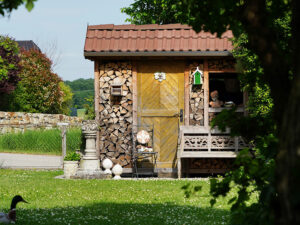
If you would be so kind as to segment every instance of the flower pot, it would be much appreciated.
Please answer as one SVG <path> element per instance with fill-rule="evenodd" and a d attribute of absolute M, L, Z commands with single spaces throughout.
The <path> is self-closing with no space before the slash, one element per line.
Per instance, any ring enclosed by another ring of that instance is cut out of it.
<path fill-rule="evenodd" d="M 64 161 L 64 174 L 65 178 L 69 179 L 69 177 L 70 179 L 73 175 L 74 177 L 78 169 L 78 161 Z"/>

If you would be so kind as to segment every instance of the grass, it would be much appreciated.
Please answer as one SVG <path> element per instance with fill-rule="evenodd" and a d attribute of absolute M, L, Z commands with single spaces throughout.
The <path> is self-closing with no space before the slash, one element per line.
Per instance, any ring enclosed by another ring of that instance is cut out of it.
<path fill-rule="evenodd" d="M 86 116 L 85 112 L 86 114 L 86 109 L 82 108 L 84 109 L 77 109 L 77 117 L 83 118 L 83 120 Z"/>
<path fill-rule="evenodd" d="M 1 169 L 0 174 L 1 179 L 0 186 L 0 211 L 7 211 L 12 197 L 17 194 L 21 195 L 31 204 L 19 203 L 17 209 L 17 224 L 41 224 L 45 225 L 62 224 L 126 224 L 131 225 L 154 224 L 201 224 L 210 225 L 229 224 L 229 210 L 230 206 L 227 203 L 230 198 L 224 198 L 218 199 L 217 204 L 211 209 L 209 202 L 211 198 L 209 191 L 209 180 L 198 180 L 194 181 L 180 180 L 70 180 L 54 179 L 55 176 L 62 174 L 62 171 L 41 171 L 13 170 Z M 184 193 L 181 187 L 188 183 L 195 185 L 201 185 L 203 190 L 189 198 L 185 198 Z"/>
<path fill-rule="evenodd" d="M 62 144 L 61 137 L 61 131 L 58 129 L 52 129 L 46 130 L 28 130 L 23 133 L 19 132 L 20 133 L 11 133 L 0 135 L 0 152 L 20 153 L 37 154 L 62 155 L 61 142 Z M 80 148 L 81 144 L 81 130 L 77 128 L 72 128 L 67 131 L 67 152 L 74 151 Z"/>

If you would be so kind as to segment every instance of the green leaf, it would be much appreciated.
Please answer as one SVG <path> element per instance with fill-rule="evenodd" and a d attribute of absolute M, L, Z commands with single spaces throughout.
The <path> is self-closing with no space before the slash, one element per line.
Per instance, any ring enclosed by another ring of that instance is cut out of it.
<path fill-rule="evenodd" d="M 34 2 L 33 4 L 34 0 L 27 0 L 26 5 L 25 4 L 26 9 L 30 12 L 33 8 L 34 6 Z"/>

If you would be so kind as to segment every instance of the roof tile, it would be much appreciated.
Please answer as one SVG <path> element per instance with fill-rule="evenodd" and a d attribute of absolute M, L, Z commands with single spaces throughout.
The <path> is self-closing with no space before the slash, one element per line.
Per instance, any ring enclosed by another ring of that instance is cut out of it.
<path fill-rule="evenodd" d="M 141 25 L 120 25 L 106 24 L 104 25 L 98 25 L 88 26 L 86 36 L 84 51 L 87 52 L 109 52 L 116 51 L 127 52 L 160 51 L 231 51 L 233 47 L 230 40 L 233 36 L 231 31 L 227 31 L 218 39 L 215 34 L 203 31 L 196 33 L 189 25 L 173 24 L 159 25 L 155 24 Z"/>

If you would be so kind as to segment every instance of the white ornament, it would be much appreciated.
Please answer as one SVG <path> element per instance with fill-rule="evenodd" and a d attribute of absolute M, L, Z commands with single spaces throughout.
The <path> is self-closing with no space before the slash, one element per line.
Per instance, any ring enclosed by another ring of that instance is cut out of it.
<path fill-rule="evenodd" d="M 121 176 L 120 175 L 122 174 L 123 170 L 122 166 L 119 164 L 117 164 L 113 167 L 112 171 L 114 174 L 115 175 L 113 179 L 121 179 Z"/>
<path fill-rule="evenodd" d="M 139 143 L 144 144 L 148 143 L 150 140 L 150 136 L 148 132 L 144 130 L 142 130 L 138 132 L 137 135 L 137 139 Z"/>
<path fill-rule="evenodd" d="M 111 170 L 109 169 L 111 169 L 113 165 L 112 161 L 108 158 L 107 158 L 103 160 L 102 165 L 103 166 L 105 170 L 104 173 L 107 174 L 112 174 Z"/>
<path fill-rule="evenodd" d="M 161 81 L 166 79 L 166 74 L 163 72 L 156 72 L 155 74 L 154 72 L 155 79 L 159 81 L 159 82 L 163 82 Z"/>

